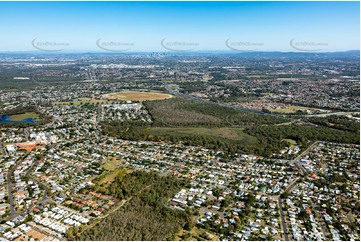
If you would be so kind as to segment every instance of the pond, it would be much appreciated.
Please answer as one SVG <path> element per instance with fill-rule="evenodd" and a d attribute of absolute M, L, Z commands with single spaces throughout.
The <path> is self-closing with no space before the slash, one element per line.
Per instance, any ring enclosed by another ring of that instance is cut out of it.
<path fill-rule="evenodd" d="M 36 122 L 36 118 L 28 117 L 27 118 L 25 117 L 22 119 L 13 119 L 14 115 L 4 115 L 0 116 L 0 123 L 34 123 Z"/>

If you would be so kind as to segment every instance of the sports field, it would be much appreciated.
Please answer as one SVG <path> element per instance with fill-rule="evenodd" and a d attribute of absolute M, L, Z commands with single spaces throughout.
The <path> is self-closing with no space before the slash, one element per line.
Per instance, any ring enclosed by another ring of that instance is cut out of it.
<path fill-rule="evenodd" d="M 172 98 L 172 95 L 163 93 L 151 92 L 120 92 L 116 93 L 111 93 L 102 95 L 102 98 L 111 99 L 123 100 L 128 101 L 138 101 L 155 100 L 159 100 Z"/>

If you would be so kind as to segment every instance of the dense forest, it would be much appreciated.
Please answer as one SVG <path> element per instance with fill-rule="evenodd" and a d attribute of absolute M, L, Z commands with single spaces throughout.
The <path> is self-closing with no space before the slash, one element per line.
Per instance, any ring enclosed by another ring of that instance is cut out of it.
<path fill-rule="evenodd" d="M 245 132 L 251 135 L 258 137 L 261 142 L 267 147 L 276 147 L 281 148 L 282 144 L 281 140 L 286 138 L 295 140 L 298 144 L 305 145 L 310 142 L 317 141 L 324 141 L 344 143 L 359 143 L 360 141 L 359 133 L 349 132 L 344 131 L 325 127 L 309 126 L 293 125 L 283 125 L 279 126 L 273 125 L 268 126 L 256 126 L 250 127 L 245 129 Z"/>
<path fill-rule="evenodd" d="M 353 121 L 348 118 L 344 116 L 336 115 L 330 115 L 332 116 L 322 117 L 313 117 L 305 118 L 306 121 L 322 126 L 328 127 L 332 128 L 351 132 L 355 132 L 359 133 L 360 131 L 360 123 L 358 122 Z"/>
<path fill-rule="evenodd" d="M 214 136 L 203 134 L 183 134 L 172 132 L 164 133 L 166 132 L 159 132 L 151 127 L 149 124 L 139 122 L 135 123 L 126 122 L 120 123 L 115 121 L 111 121 L 102 123 L 102 128 L 105 133 L 109 135 L 114 136 L 128 140 L 141 141 L 141 140 L 154 141 L 166 141 L 176 143 L 182 143 L 186 145 L 202 146 L 214 149 L 218 149 L 226 151 L 230 153 L 242 152 L 246 153 L 250 153 L 263 154 L 264 152 L 263 146 L 258 143 L 260 142 L 242 142 L 235 140 Z"/>
<path fill-rule="evenodd" d="M 273 124 L 286 122 L 290 120 L 285 118 L 268 115 L 256 114 L 237 110 L 227 107 L 220 106 L 216 104 L 205 103 L 189 100 L 182 98 L 172 98 L 172 99 L 152 101 L 143 102 L 148 110 L 154 121 L 154 126 L 165 126 L 169 127 L 188 126 L 218 126 L 224 127 L 250 125 Z"/>
<path fill-rule="evenodd" d="M 180 98 L 175 98 L 166 100 L 147 102 L 145 104 L 151 115 L 153 120 L 153 124 L 136 121 L 130 122 L 125 122 L 107 121 L 102 123 L 103 130 L 106 134 L 129 140 L 166 141 L 188 145 L 203 146 L 209 148 L 223 150 L 230 153 L 251 153 L 266 156 L 275 153 L 289 145 L 283 139 L 292 139 L 296 140 L 298 144 L 305 146 L 316 140 L 347 143 L 359 143 L 359 124 L 348 120 L 344 117 L 331 116 L 326 118 L 306 118 L 304 120 L 318 125 L 277 125 L 275 124 L 290 121 L 284 118 L 268 115 L 262 115 L 238 111 L 216 105 L 187 100 Z M 216 127 L 241 127 L 245 127 L 244 132 L 246 136 L 253 138 L 254 142 L 244 142 L 219 136 L 198 132 L 195 128 L 193 133 L 183 133 L 172 130 L 168 132 L 161 132 L 161 127 L 171 127 L 181 129 L 185 127 L 205 127 L 210 129 Z"/>
<path fill-rule="evenodd" d="M 70 228 L 67 232 L 67 238 L 73 240 L 97 240 L 106 241 L 123 240 L 134 241 L 174 240 L 177 233 L 182 229 L 190 230 L 193 226 L 190 213 L 186 211 L 183 211 L 170 208 L 167 204 L 168 200 L 183 187 L 187 185 L 187 182 L 173 177 L 157 175 L 155 172 L 136 171 L 118 175 L 112 183 L 104 186 L 100 186 L 96 185 L 95 189 L 115 196 L 120 199 L 128 199 L 125 205 L 116 210 L 89 230 L 81 227 Z"/>

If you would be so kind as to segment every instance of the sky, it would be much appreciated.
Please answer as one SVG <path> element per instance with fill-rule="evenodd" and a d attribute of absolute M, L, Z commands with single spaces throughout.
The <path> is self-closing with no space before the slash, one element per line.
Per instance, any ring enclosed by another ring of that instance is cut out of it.
<path fill-rule="evenodd" d="M 0 51 L 112 51 L 116 52 L 129 51 L 211 51 L 222 50 L 245 51 L 251 50 L 268 51 L 339 51 L 360 49 L 360 2 L 0 2 Z"/>

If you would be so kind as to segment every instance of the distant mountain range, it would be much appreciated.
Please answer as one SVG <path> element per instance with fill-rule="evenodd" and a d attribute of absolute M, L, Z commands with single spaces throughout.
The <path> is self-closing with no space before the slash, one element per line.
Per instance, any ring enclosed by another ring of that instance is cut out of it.
<path fill-rule="evenodd" d="M 243 52 L 231 51 L 200 51 L 178 52 L 164 52 L 160 51 L 156 52 L 107 52 L 85 51 L 71 51 L 51 52 L 29 51 L 18 51 L 0 52 L 0 57 L 7 57 L 11 56 L 15 57 L 28 56 L 58 56 L 75 55 L 90 56 L 109 55 L 113 56 L 120 55 L 118 56 L 131 55 L 150 55 L 163 54 L 167 56 L 197 56 L 220 55 L 228 55 L 244 57 L 286 57 L 290 58 L 297 57 L 338 57 L 360 57 L 360 50 L 350 50 L 348 51 L 326 52 L 292 52 L 270 51 L 248 51 Z"/>

